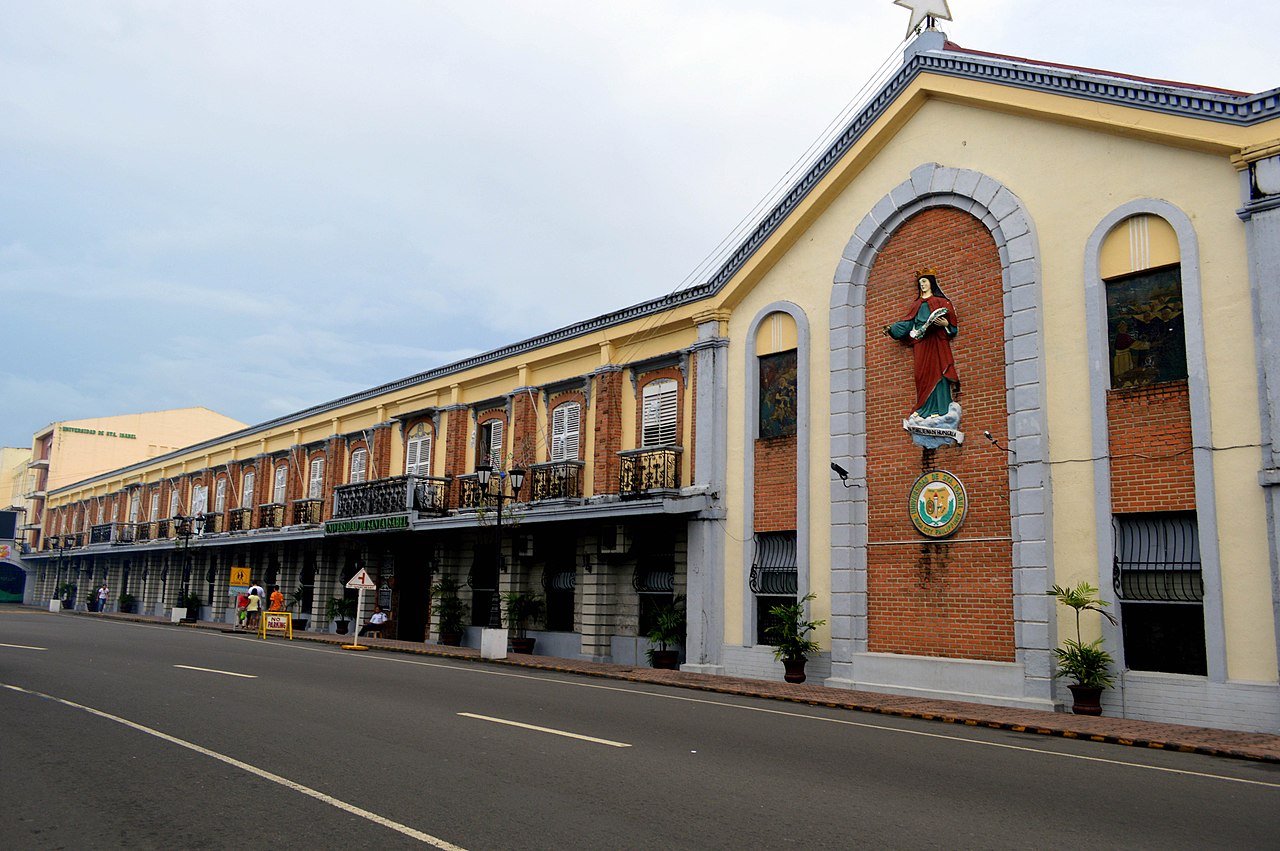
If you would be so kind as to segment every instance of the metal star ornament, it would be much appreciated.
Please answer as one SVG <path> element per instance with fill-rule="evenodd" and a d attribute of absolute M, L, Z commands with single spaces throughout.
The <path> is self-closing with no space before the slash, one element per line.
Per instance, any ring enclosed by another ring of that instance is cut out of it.
<path fill-rule="evenodd" d="M 930 17 L 950 21 L 952 20 L 946 0 L 894 0 L 894 4 L 911 10 L 911 17 L 906 34 L 908 38 L 918 25 L 922 23 L 926 17 Z"/>

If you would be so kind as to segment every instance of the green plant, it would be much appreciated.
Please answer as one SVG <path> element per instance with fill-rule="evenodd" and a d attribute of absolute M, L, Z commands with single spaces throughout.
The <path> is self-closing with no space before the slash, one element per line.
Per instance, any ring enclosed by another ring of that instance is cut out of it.
<path fill-rule="evenodd" d="M 354 618 L 358 601 L 354 598 L 340 597 L 332 597 L 326 602 L 326 618 L 331 621 L 342 620 L 350 620 Z"/>
<path fill-rule="evenodd" d="M 456 580 L 447 575 L 442 575 L 438 581 L 431 586 L 432 601 L 431 605 L 432 613 L 436 620 L 438 633 L 460 633 L 464 631 L 469 610 L 469 606 L 458 598 L 458 586 Z"/>
<path fill-rule="evenodd" d="M 197 593 L 189 593 L 180 596 L 180 601 L 181 607 L 185 607 L 189 613 L 193 615 L 198 612 L 202 605 L 201 599 Z"/>
<path fill-rule="evenodd" d="M 658 607 L 654 613 L 652 625 L 644 637 L 653 645 L 645 651 L 649 663 L 653 665 L 655 652 L 664 652 L 683 643 L 685 639 L 686 618 L 685 599 L 684 595 L 677 595 L 671 602 Z"/>
<path fill-rule="evenodd" d="M 119 611 L 124 612 L 131 612 L 133 607 L 138 599 L 133 595 L 126 592 L 119 595 L 118 600 Z"/>
<path fill-rule="evenodd" d="M 783 603 L 770 608 L 769 615 L 774 621 L 766 627 L 766 636 L 773 644 L 775 659 L 782 660 L 795 660 L 804 659 L 820 650 L 820 644 L 809 636 L 813 630 L 825 624 L 826 620 L 806 620 L 805 604 L 817 597 L 813 594 L 809 594 L 793 603 Z"/>
<path fill-rule="evenodd" d="M 310 588 L 307 586 L 299 586 L 290 596 L 292 606 L 291 610 L 302 612 L 308 600 Z"/>
<path fill-rule="evenodd" d="M 514 591 L 501 596 L 505 607 L 505 619 L 508 627 L 513 630 L 513 636 L 517 638 L 525 638 L 529 622 L 541 616 L 545 608 L 544 600 L 535 594 L 524 592 Z"/>
<path fill-rule="evenodd" d="M 1097 612 L 1113 624 L 1117 623 L 1116 619 L 1103 608 L 1110 603 L 1097 597 L 1099 590 L 1086 581 L 1073 588 L 1065 588 L 1056 584 L 1046 593 L 1056 598 L 1058 602 L 1074 610 L 1075 614 L 1077 635 L 1075 639 L 1065 639 L 1063 647 L 1054 649 L 1058 667 L 1055 677 L 1071 677 L 1080 687 L 1105 688 L 1114 684 L 1114 676 L 1110 671 L 1115 665 L 1114 659 L 1102 646 L 1103 638 L 1099 638 L 1086 644 L 1082 642 L 1080 619 L 1081 613 L 1087 611 Z"/>
<path fill-rule="evenodd" d="M 55 592 L 55 596 L 59 598 L 64 598 L 71 594 L 73 594 L 75 590 L 75 586 L 69 582 L 63 582 L 56 587 Z"/>

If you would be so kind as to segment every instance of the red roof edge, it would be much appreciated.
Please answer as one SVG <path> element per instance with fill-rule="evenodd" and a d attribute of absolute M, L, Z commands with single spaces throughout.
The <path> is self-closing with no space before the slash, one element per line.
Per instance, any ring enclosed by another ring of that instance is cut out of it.
<path fill-rule="evenodd" d="M 947 39 L 944 45 L 945 50 L 1019 63 L 1049 67 L 1069 71 L 1075 71 L 1102 75 L 1162 86 L 1197 90 L 1235 96 L 1247 96 L 1253 93 L 1215 87 L 1146 77 L 1081 66 L 1070 65 L 965 48 Z"/>

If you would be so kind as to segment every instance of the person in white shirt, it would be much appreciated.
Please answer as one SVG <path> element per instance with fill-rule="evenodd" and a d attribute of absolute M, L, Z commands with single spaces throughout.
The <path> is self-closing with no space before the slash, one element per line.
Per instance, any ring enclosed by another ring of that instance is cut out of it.
<path fill-rule="evenodd" d="M 389 619 L 388 616 L 379 605 L 375 604 L 374 609 L 369 621 L 360 629 L 359 636 L 365 636 L 370 630 L 381 630 Z"/>

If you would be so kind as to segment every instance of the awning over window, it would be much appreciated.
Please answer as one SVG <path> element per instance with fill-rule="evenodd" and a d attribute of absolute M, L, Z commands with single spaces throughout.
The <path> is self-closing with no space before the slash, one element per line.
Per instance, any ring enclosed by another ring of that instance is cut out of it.
<path fill-rule="evenodd" d="M 750 578 L 750 587 L 753 593 L 761 595 L 795 596 L 798 592 L 798 570 L 795 532 L 759 533 L 755 536 L 755 553 Z"/>

